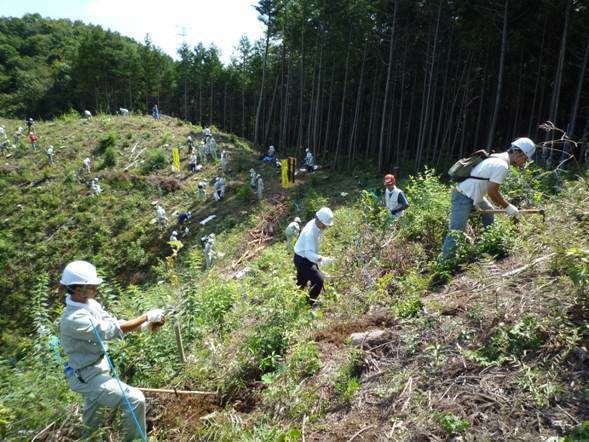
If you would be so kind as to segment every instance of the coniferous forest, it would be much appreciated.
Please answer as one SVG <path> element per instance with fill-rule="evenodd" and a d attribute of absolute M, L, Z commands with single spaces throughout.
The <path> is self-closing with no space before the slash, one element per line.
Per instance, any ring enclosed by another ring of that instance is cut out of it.
<path fill-rule="evenodd" d="M 376 159 L 381 169 L 401 164 L 406 171 L 419 170 L 424 164 L 439 165 L 480 147 L 503 147 L 514 137 L 527 135 L 540 142 L 544 139 L 537 126 L 549 119 L 575 139 L 585 140 L 589 131 L 589 95 L 585 86 L 589 47 L 587 2 L 576 0 L 430 0 L 367 1 L 363 0 L 262 0 L 255 6 L 266 27 L 264 38 L 253 43 L 244 36 L 236 46 L 229 65 L 222 65 L 218 48 L 190 41 L 178 48 L 177 62 L 153 45 L 148 35 L 141 44 L 108 30 L 78 22 L 45 19 L 36 14 L 0 19 L 0 107 L 5 115 L 47 119 L 71 110 L 114 113 L 120 106 L 144 114 L 157 102 L 163 113 L 203 125 L 212 125 L 252 140 L 257 147 L 273 143 L 280 150 L 300 153 L 309 145 L 323 162 L 342 168 L 367 157 Z M 552 153 L 544 152 L 547 161 L 559 161 Z"/>

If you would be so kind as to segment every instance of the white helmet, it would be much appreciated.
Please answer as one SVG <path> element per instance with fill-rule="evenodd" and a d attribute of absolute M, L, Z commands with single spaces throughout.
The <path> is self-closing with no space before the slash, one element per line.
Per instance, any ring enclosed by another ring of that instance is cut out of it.
<path fill-rule="evenodd" d="M 519 138 L 515 140 L 511 143 L 511 146 L 520 150 L 526 155 L 529 160 L 531 160 L 535 152 L 536 147 L 534 142 L 529 138 Z"/>
<path fill-rule="evenodd" d="M 308 148 L 307 147 L 305 151 L 308 153 L 310 152 L 310 149 Z"/>
<path fill-rule="evenodd" d="M 316 216 L 319 221 L 323 224 L 329 227 L 333 226 L 333 213 L 330 208 L 326 207 L 323 207 L 316 212 Z"/>
<path fill-rule="evenodd" d="M 178 234 L 177 231 L 174 230 L 172 233 L 172 235 L 177 235 Z"/>
<path fill-rule="evenodd" d="M 103 281 L 97 274 L 96 268 L 93 265 L 86 261 L 73 261 L 66 266 L 63 272 L 60 282 L 61 284 L 66 286 L 77 285 L 100 285 Z"/>
<path fill-rule="evenodd" d="M 301 223 L 301 219 L 298 217 L 297 216 L 294 220 L 294 222 L 299 223 Z"/>

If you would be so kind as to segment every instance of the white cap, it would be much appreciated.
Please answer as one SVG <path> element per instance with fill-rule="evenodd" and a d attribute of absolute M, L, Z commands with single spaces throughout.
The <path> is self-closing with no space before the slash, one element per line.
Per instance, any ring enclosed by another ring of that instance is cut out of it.
<path fill-rule="evenodd" d="M 524 138 L 519 138 L 515 140 L 511 143 L 511 148 L 516 148 L 522 151 L 526 155 L 529 160 L 531 160 L 535 152 L 536 147 L 534 142 L 529 138 L 522 137 Z"/>
<path fill-rule="evenodd" d="M 323 224 L 329 227 L 333 226 L 333 213 L 330 208 L 326 207 L 323 207 L 316 212 L 316 216 L 319 221 Z"/>
<path fill-rule="evenodd" d="M 301 219 L 298 217 L 297 216 L 294 220 L 294 222 L 299 223 L 301 223 Z"/>
<path fill-rule="evenodd" d="M 93 265 L 86 261 L 73 261 L 66 266 L 63 272 L 60 282 L 61 284 L 66 286 L 75 285 L 100 285 L 103 281 L 97 274 L 96 268 Z"/>

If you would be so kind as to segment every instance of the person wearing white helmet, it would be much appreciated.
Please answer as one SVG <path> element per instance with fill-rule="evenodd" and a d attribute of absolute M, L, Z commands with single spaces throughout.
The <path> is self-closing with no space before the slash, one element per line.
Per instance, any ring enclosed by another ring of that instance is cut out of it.
<path fill-rule="evenodd" d="M 294 262 L 297 272 L 297 286 L 302 289 L 310 282 L 309 299 L 309 303 L 313 306 L 322 290 L 324 283 L 324 276 L 319 269 L 319 265 L 327 265 L 334 261 L 334 258 L 323 256 L 319 254 L 320 245 L 324 230 L 329 227 L 333 226 L 333 214 L 330 208 L 324 207 L 316 212 L 315 217 L 306 224 L 297 240 L 294 249 Z"/>
<path fill-rule="evenodd" d="M 293 240 L 297 239 L 299 235 L 300 231 L 300 227 L 301 219 L 297 217 L 290 223 L 289 223 L 285 231 L 285 235 L 287 240 L 287 245 L 288 249 L 290 249 L 292 245 Z"/>
<path fill-rule="evenodd" d="M 48 160 L 50 164 L 53 164 L 54 150 L 53 145 L 49 145 L 49 146 L 46 152 L 48 157 Z"/>
<path fill-rule="evenodd" d="M 91 170 L 91 159 L 88 157 L 86 157 L 83 161 L 83 168 L 84 172 L 89 174 Z"/>
<path fill-rule="evenodd" d="M 201 163 L 204 164 L 207 162 L 207 156 L 209 151 L 208 144 L 204 141 L 206 140 L 202 140 L 200 145 L 199 150 L 201 158 Z"/>
<path fill-rule="evenodd" d="M 217 161 L 217 144 L 215 139 L 211 136 L 209 139 L 208 143 L 208 147 L 209 153 L 210 154 L 213 161 Z"/>
<path fill-rule="evenodd" d="M 213 196 L 215 200 L 215 201 L 219 201 L 223 199 L 224 197 L 226 188 L 225 179 L 221 177 L 216 177 L 214 184 L 214 191 Z"/>
<path fill-rule="evenodd" d="M 198 198 L 201 201 L 206 201 L 206 187 L 207 185 L 205 181 L 199 181 L 197 186 Z"/>
<path fill-rule="evenodd" d="M 206 241 L 204 249 L 205 261 L 206 269 L 210 269 L 212 267 L 215 254 L 215 253 L 213 249 L 215 239 L 215 235 L 216 234 L 212 233 L 205 238 Z"/>
<path fill-rule="evenodd" d="M 220 157 L 221 166 L 222 172 L 226 174 L 227 173 L 229 172 L 229 166 L 228 155 L 226 151 L 224 150 L 222 150 Z"/>
<path fill-rule="evenodd" d="M 120 405 L 123 410 L 123 418 L 122 422 L 125 433 L 125 440 L 135 440 L 146 435 L 146 420 L 145 397 L 141 391 L 122 382 L 118 383 L 116 378 L 111 375 L 109 363 L 105 354 L 108 341 L 122 340 L 126 334 L 147 327 L 154 329 L 164 324 L 166 318 L 162 309 L 155 309 L 130 320 L 120 320 L 105 311 L 101 304 L 95 300 L 98 287 L 103 281 L 97 274 L 96 268 L 88 261 L 72 261 L 65 267 L 60 282 L 67 290 L 66 305 L 60 321 L 61 344 L 68 358 L 64 368 L 65 377 L 71 389 L 85 397 L 83 416 L 83 422 L 88 433 L 96 431 L 102 422 L 101 408 L 117 409 Z"/>
<path fill-rule="evenodd" d="M 306 167 L 308 172 L 310 172 L 314 170 L 315 163 L 314 158 L 309 148 L 307 148 L 305 152 L 306 152 L 306 155 L 303 162 L 304 166 Z"/>
<path fill-rule="evenodd" d="M 103 190 L 99 183 L 99 179 L 100 178 L 96 177 L 91 181 L 91 188 L 95 195 L 99 195 Z"/>
<path fill-rule="evenodd" d="M 257 197 L 260 201 L 261 200 L 263 196 L 264 186 L 264 182 L 262 177 L 259 173 L 257 176 L 257 187 L 256 189 Z"/>
<path fill-rule="evenodd" d="M 452 203 L 448 234 L 445 239 L 442 248 L 442 256 L 447 258 L 452 255 L 456 247 L 457 237 L 465 230 L 470 213 L 475 205 L 482 210 L 493 210 L 493 205 L 486 199 L 487 194 L 496 205 L 505 210 L 506 214 L 511 217 L 517 217 L 519 213 L 518 208 L 505 200 L 500 191 L 501 186 L 508 172 L 510 166 L 519 168 L 523 168 L 527 162 L 532 160 L 536 148 L 534 142 L 528 138 L 518 138 L 512 142 L 506 152 L 491 155 L 482 161 L 473 168 L 469 177 L 458 184 L 452 192 Z M 482 219 L 483 225 L 487 227 L 494 223 L 494 218 L 493 214 L 483 214 Z"/>
<path fill-rule="evenodd" d="M 165 228 L 167 221 L 168 223 L 168 218 L 165 209 L 159 205 L 156 208 L 156 213 L 158 225 L 160 230 L 166 229 Z"/>
<path fill-rule="evenodd" d="M 250 186 L 252 189 L 256 189 L 257 179 L 257 175 L 258 175 L 254 169 L 252 167 L 249 172 L 250 180 Z"/>

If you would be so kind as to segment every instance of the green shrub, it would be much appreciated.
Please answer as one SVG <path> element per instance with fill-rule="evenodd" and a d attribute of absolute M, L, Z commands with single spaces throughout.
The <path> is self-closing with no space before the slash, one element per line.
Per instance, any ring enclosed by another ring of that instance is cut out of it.
<path fill-rule="evenodd" d="M 81 116 L 77 111 L 71 108 L 67 111 L 67 112 L 57 117 L 57 119 L 61 121 L 68 122 L 79 120 Z"/>
<path fill-rule="evenodd" d="M 167 166 L 168 162 L 167 156 L 165 151 L 161 148 L 157 148 L 149 153 L 145 162 L 142 168 L 142 173 L 147 174 L 159 170 L 163 169 Z"/>
<path fill-rule="evenodd" d="M 439 250 L 447 231 L 450 208 L 450 197 L 448 187 L 441 183 L 434 170 L 427 169 L 416 176 L 411 176 L 405 190 L 410 206 L 401 220 L 402 230 L 408 239 L 421 242 L 425 248 L 433 251 Z"/>
<path fill-rule="evenodd" d="M 461 419 L 450 412 L 438 415 L 437 421 L 440 426 L 449 436 L 453 436 L 464 432 L 470 427 L 470 423 L 468 421 Z"/>
<path fill-rule="evenodd" d="M 314 190 L 311 190 L 303 197 L 300 203 L 300 215 L 302 219 L 312 219 L 315 215 L 316 211 L 325 206 L 329 206 L 329 200 L 324 196 Z"/>
<path fill-rule="evenodd" d="M 105 153 L 108 148 L 110 148 L 114 149 L 116 146 L 117 139 L 117 135 L 114 131 L 110 131 L 108 134 L 99 140 L 99 144 L 96 150 L 95 149 L 95 153 L 100 154 Z"/>
<path fill-rule="evenodd" d="M 497 330 L 484 347 L 479 352 L 483 357 L 492 362 L 502 363 L 506 361 L 511 357 L 517 357 L 524 353 L 524 351 L 538 349 L 543 341 L 540 324 L 531 315 L 526 315 L 519 321 L 515 323 L 512 327 L 508 327 L 504 324 L 500 324 Z"/>
<path fill-rule="evenodd" d="M 117 153 L 114 147 L 112 146 L 108 146 L 104 152 L 104 156 L 103 161 L 100 167 L 100 169 L 110 168 L 115 166 L 117 162 Z"/>
<path fill-rule="evenodd" d="M 353 399 L 356 393 L 360 388 L 359 378 L 362 372 L 363 363 L 362 354 L 359 350 L 352 350 L 349 354 L 346 362 L 343 364 L 338 372 L 335 382 L 335 388 L 343 402 L 349 402 Z"/>
<path fill-rule="evenodd" d="M 246 203 L 251 202 L 253 201 L 255 197 L 254 193 L 249 185 L 250 184 L 245 184 L 241 186 L 240 186 L 238 190 L 237 189 L 236 198 L 240 201 Z"/>

